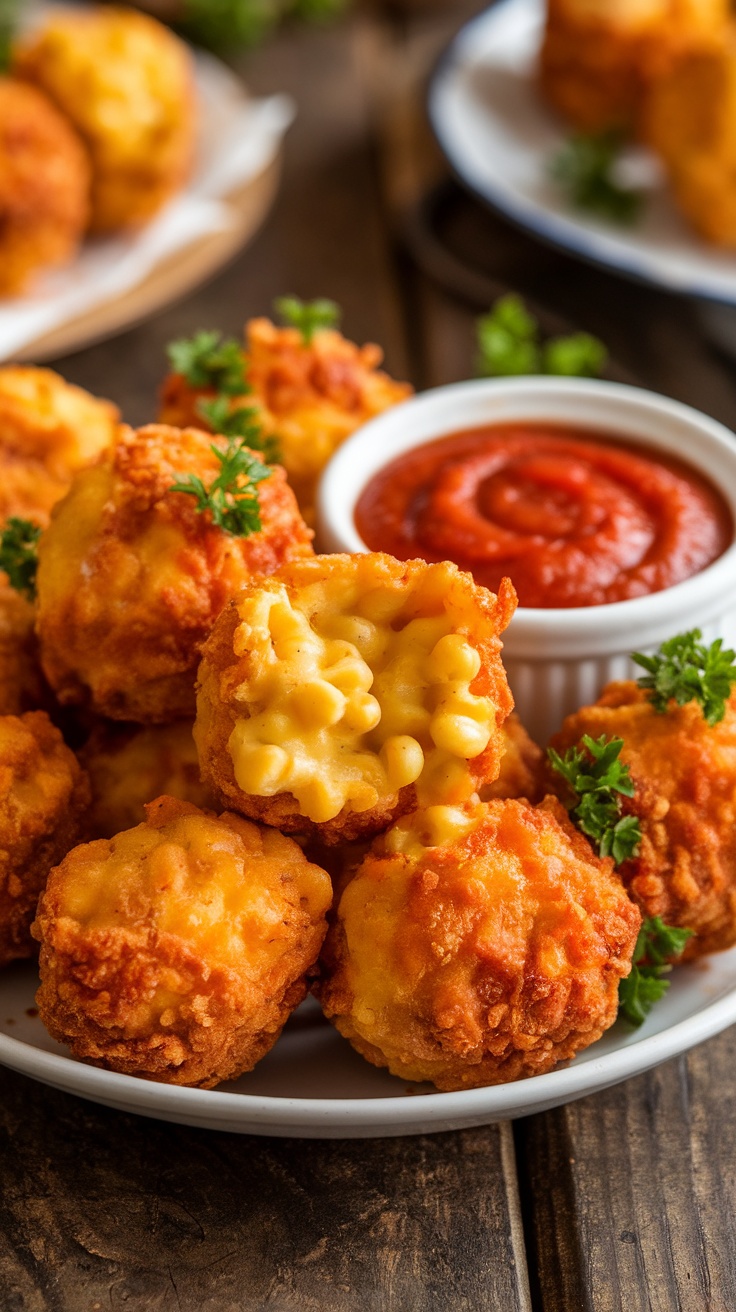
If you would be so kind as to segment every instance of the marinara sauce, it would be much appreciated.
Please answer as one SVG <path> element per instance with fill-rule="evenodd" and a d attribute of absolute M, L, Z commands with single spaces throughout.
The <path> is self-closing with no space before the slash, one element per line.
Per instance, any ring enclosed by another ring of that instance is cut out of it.
<path fill-rule="evenodd" d="M 356 509 L 356 527 L 369 549 L 386 551 L 401 559 L 452 560 L 495 592 L 503 576 L 512 578 L 521 606 L 550 608 L 598 605 L 654 593 L 696 574 L 723 553 L 734 536 L 730 512 L 715 488 L 686 463 L 602 434 L 535 424 L 512 424 L 462 431 L 416 448 L 385 466 L 364 489 Z"/>

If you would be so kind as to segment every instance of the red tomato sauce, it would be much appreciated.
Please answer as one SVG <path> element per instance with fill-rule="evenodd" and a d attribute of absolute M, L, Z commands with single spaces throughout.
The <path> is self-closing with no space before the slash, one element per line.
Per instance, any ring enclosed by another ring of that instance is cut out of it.
<path fill-rule="evenodd" d="M 387 464 L 368 484 L 356 505 L 355 526 L 369 548 L 388 552 L 401 559 L 451 560 L 474 575 L 476 581 L 496 591 L 502 577 L 511 577 L 523 607 L 585 607 L 656 593 L 701 571 L 724 552 L 734 537 L 730 510 L 714 487 L 686 463 L 600 433 L 571 431 L 551 425 L 515 424 L 463 431 L 423 445 Z"/>

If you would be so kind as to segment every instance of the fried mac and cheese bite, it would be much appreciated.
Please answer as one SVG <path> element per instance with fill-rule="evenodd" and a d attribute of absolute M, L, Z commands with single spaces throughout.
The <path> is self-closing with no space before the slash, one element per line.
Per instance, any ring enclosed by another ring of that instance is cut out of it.
<path fill-rule="evenodd" d="M 20 294 L 39 272 L 70 262 L 77 250 L 88 222 L 90 206 L 90 166 L 86 151 L 72 126 L 42 92 L 14 79 L 0 77 L 0 296 Z"/>
<path fill-rule="evenodd" d="M 119 411 L 112 402 L 99 398 L 68 382 L 52 370 L 32 366 L 0 365 L 0 521 L 12 516 L 29 518 L 42 525 L 47 524 L 52 507 L 67 491 L 75 473 L 90 463 L 111 445 L 118 429 Z"/>
<path fill-rule="evenodd" d="M 728 18 L 729 0 L 548 0 L 547 21 L 541 56 L 541 88 L 547 100 L 578 130 L 586 133 L 637 128 L 647 89 L 679 52 L 706 35 L 721 30 Z"/>
<path fill-rule="evenodd" d="M 731 248 L 736 247 L 736 138 L 732 129 L 736 112 L 736 25 L 730 23 L 717 39 L 700 43 L 685 51 L 651 86 L 645 104 L 642 133 L 646 143 L 654 149 L 663 162 L 676 203 L 696 231 L 707 240 Z"/>
<path fill-rule="evenodd" d="M 334 329 L 318 329 L 308 341 L 296 327 L 279 328 L 266 318 L 255 319 L 246 324 L 244 367 L 251 393 L 232 398 L 232 406 L 255 406 L 262 428 L 278 442 L 280 457 L 307 522 L 313 523 L 315 488 L 321 472 L 336 449 L 360 425 L 411 395 L 411 385 L 395 381 L 378 367 L 382 359 L 382 349 L 372 343 L 359 347 Z M 160 422 L 179 424 L 203 424 L 198 402 L 211 396 L 211 390 L 194 388 L 181 374 L 170 374 L 162 387 Z"/>
<path fill-rule="evenodd" d="M 193 159 L 195 128 L 195 98 L 192 58 L 185 44 L 161 23 L 132 9 L 95 5 L 86 10 L 74 9 L 55 11 L 40 27 L 16 46 L 12 71 L 43 90 L 65 115 L 87 147 L 92 166 L 91 229 L 98 233 L 147 222 L 186 181 Z"/>
<path fill-rule="evenodd" d="M 623 739 L 620 760 L 628 767 L 635 794 L 622 800 L 623 813 L 637 817 L 642 835 L 638 853 L 623 863 L 617 872 L 645 918 L 659 916 L 669 926 L 693 930 L 682 957 L 686 960 L 736 945 L 736 697 L 731 696 L 722 722 L 709 726 L 695 701 L 679 707 L 672 701 L 664 714 L 657 712 L 646 692 L 631 681 L 609 683 L 597 702 L 567 717 L 560 732 L 552 738 L 552 746 L 562 754 L 585 736 Z M 550 772 L 549 786 L 567 800 L 560 776 Z"/>
<path fill-rule="evenodd" d="M 147 821 L 109 841 L 101 840 L 75 848 L 51 874 L 32 932 L 41 941 L 39 1011 L 51 1035 L 69 1046 L 75 1056 L 96 1065 L 158 1081 L 209 1088 L 251 1069 L 275 1043 L 287 1018 L 307 993 L 307 974 L 314 965 L 324 937 L 332 890 L 328 874 L 309 862 L 293 840 L 228 813 L 218 816 L 165 796 L 147 807 Z"/>
<path fill-rule="evenodd" d="M 144 820 L 144 806 L 163 794 L 202 807 L 209 807 L 212 799 L 200 779 L 199 763 L 192 733 L 193 720 L 178 720 L 168 724 L 141 726 L 100 721 L 78 754 L 90 780 L 93 801 L 85 817 L 84 833 L 87 839 L 110 838 Z"/>
<path fill-rule="evenodd" d="M 472 1088 L 542 1074 L 594 1042 L 617 1018 L 619 980 L 629 973 L 641 917 L 612 871 L 612 861 L 601 861 L 572 826 L 555 798 L 537 808 L 516 800 L 496 800 L 465 809 L 439 806 L 407 816 L 377 840 L 343 890 L 323 949 L 317 994 L 327 1017 L 367 1060 L 406 1080 L 432 1082 L 441 1090 Z"/>
<path fill-rule="evenodd" d="M 486 801 L 498 798 L 522 798 L 532 801 L 540 801 L 545 791 L 545 760 L 543 752 L 526 731 L 518 715 L 514 711 L 505 722 L 502 728 L 502 741 L 503 751 L 498 778 L 486 783 L 481 790 L 481 800 Z"/>
<path fill-rule="evenodd" d="M 11 587 L 5 575 L 0 571 L 0 716 L 19 715 L 24 712 L 41 708 L 47 701 L 48 693 L 40 666 L 38 647 L 34 629 L 35 617 L 33 605 L 27 598 Z"/>
<path fill-rule="evenodd" d="M 209 487 L 222 469 L 209 434 L 191 428 L 183 431 L 154 424 L 137 431 L 122 427 L 111 450 L 95 465 L 77 475 L 67 496 L 56 508 L 50 526 L 39 542 L 37 622 L 44 673 L 61 704 L 85 705 L 108 718 L 141 722 L 164 722 L 194 714 L 194 677 L 202 645 L 224 604 L 255 575 L 269 574 L 284 561 L 311 551 L 310 538 L 282 469 L 276 467 L 255 488 L 261 528 L 247 536 L 235 535 L 213 522 L 211 509 L 198 510 L 195 497 L 172 489 L 182 478 L 194 476 Z"/>
<path fill-rule="evenodd" d="M 35 711 L 19 716 L 0 716 L 0 967 L 13 960 L 32 956 L 34 945 L 30 931 L 38 900 L 51 867 L 63 858 L 77 840 L 81 814 L 89 802 L 89 790 L 87 780 L 76 759 L 44 712 Z"/>
<path fill-rule="evenodd" d="M 483 782 L 497 777 L 502 749 L 500 727 L 513 706 L 501 659 L 499 636 L 513 615 L 516 594 L 506 580 L 496 597 L 450 563 L 401 562 L 381 553 L 318 556 L 283 566 L 273 578 L 253 582 L 224 611 L 205 647 L 200 668 L 195 732 L 203 778 L 229 807 L 290 832 L 312 833 L 331 843 L 374 834 L 418 802 L 465 802 Z"/>

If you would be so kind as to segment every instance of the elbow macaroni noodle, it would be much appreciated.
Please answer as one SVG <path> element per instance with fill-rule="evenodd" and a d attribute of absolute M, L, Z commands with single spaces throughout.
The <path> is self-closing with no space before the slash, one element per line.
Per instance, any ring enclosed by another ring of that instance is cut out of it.
<path fill-rule="evenodd" d="M 495 728 L 496 708 L 491 697 L 474 695 L 469 688 L 481 665 L 479 654 L 446 613 L 417 616 L 416 588 L 398 592 L 378 590 L 357 597 L 346 589 L 342 597 L 317 585 L 302 590 L 296 603 L 284 586 L 275 584 L 239 605 L 241 621 L 235 635 L 235 655 L 248 653 L 253 673 L 236 693 L 237 718 L 228 743 L 237 785 L 249 795 L 268 797 L 287 792 L 295 797 L 303 814 L 316 823 L 333 819 L 345 806 L 360 813 L 409 784 L 416 784 L 419 805 L 462 804 L 472 796 L 475 787 L 466 763 L 484 751 Z"/>

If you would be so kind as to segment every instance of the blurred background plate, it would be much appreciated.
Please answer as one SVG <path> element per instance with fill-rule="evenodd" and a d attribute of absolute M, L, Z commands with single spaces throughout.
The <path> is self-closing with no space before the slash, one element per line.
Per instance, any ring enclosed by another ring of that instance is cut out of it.
<path fill-rule="evenodd" d="M 673 207 L 656 160 L 645 150 L 631 147 L 622 154 L 622 168 L 648 194 L 644 212 L 634 228 L 621 228 L 569 210 L 550 177 L 550 165 L 570 133 L 543 102 L 536 86 L 536 69 L 544 22 L 544 0 L 503 0 L 468 23 L 455 38 L 437 68 L 430 87 L 429 112 L 438 141 L 459 178 L 480 197 L 530 233 L 577 256 L 628 277 L 668 290 L 736 304 L 736 257 L 695 237 Z"/>
<path fill-rule="evenodd" d="M 272 205 L 279 181 L 283 135 L 294 117 L 293 101 L 281 95 L 251 100 L 242 82 L 216 57 L 197 50 L 195 57 L 196 88 L 200 109 L 197 159 L 190 182 L 152 221 L 134 232 L 87 240 L 72 265 L 40 278 L 27 295 L 0 300 L 0 359 L 47 361 L 115 334 L 144 319 L 205 281 L 240 251 L 255 234 Z"/>

